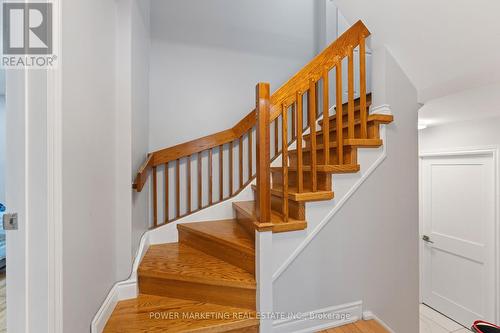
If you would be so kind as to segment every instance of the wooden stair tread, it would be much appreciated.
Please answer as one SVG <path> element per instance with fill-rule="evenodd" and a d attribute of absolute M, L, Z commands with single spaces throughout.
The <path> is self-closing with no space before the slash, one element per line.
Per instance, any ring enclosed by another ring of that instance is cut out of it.
<path fill-rule="evenodd" d="M 302 192 L 298 193 L 297 188 L 293 186 L 289 186 L 288 191 L 288 198 L 297 201 L 311 201 L 330 200 L 334 198 L 334 194 L 332 191 L 320 190 L 314 192 L 309 189 L 305 186 Z M 278 197 L 283 197 L 283 187 L 277 184 L 273 184 L 271 188 L 271 194 Z M 256 192 L 256 185 L 252 185 L 252 189 Z"/>
<path fill-rule="evenodd" d="M 393 121 L 393 115 L 379 114 L 369 114 L 367 118 L 367 122 L 380 122 L 385 124 L 390 123 Z M 334 114 L 329 116 L 330 121 L 335 120 L 336 120 L 336 114 Z M 359 125 L 361 122 L 359 118 L 355 118 L 355 125 Z M 344 119 L 343 124 L 343 128 L 347 128 L 348 127 L 348 123 Z M 319 121 L 320 126 L 323 123 L 321 118 Z M 347 115 L 345 111 L 343 115 Z"/>
<path fill-rule="evenodd" d="M 359 97 L 355 99 L 354 100 L 354 111 L 359 113 L 361 104 L 360 102 L 360 98 Z M 367 93 L 366 98 L 366 105 L 367 111 L 369 108 L 372 104 L 372 95 L 371 93 Z M 348 113 L 348 107 L 349 103 L 345 101 L 342 105 L 343 115 L 347 115 Z M 330 119 L 334 119 L 336 118 L 336 114 L 330 116 Z M 335 105 L 334 109 L 336 110 L 337 108 Z"/>
<path fill-rule="evenodd" d="M 344 146 L 350 146 L 363 148 L 364 147 L 371 148 L 375 148 L 379 147 L 383 145 L 383 140 L 379 139 L 344 139 Z M 338 143 L 332 140 L 329 144 L 329 148 L 336 148 Z M 316 150 L 324 150 L 324 144 L 316 144 Z M 302 151 L 305 152 L 311 151 L 311 147 L 307 146 L 302 148 Z M 294 154 L 298 151 L 295 149 L 288 151 Z"/>
<path fill-rule="evenodd" d="M 371 114 L 373 115 L 369 115 L 367 119 L 367 123 L 376 122 L 378 122 L 384 124 L 388 124 L 392 122 L 393 120 L 393 116 L 391 115 L 377 114 Z M 329 132 L 335 132 L 336 130 L 336 126 L 330 126 L 329 128 Z M 310 134 L 309 133 L 307 134 L 303 134 L 303 136 L 304 140 L 308 140 L 310 138 Z M 317 130 L 316 132 L 317 136 L 323 135 L 323 130 Z M 361 123 L 360 119 L 355 119 L 355 126 L 360 125 Z M 344 129 L 348 127 L 348 123 L 347 122 L 343 122 L 343 127 Z M 323 125 L 323 121 L 319 119 L 318 124 L 322 127 Z M 331 116 L 334 117 L 335 120 L 335 115 Z"/>
<path fill-rule="evenodd" d="M 150 246 L 139 267 L 138 272 L 139 276 L 152 277 L 156 278 L 199 283 L 248 289 L 255 289 L 256 283 L 253 275 L 241 268 L 232 265 L 220 259 L 213 257 L 186 245 L 179 243 L 168 243 L 166 244 L 154 245 Z"/>
<path fill-rule="evenodd" d="M 253 255 L 255 254 L 255 243 L 254 241 L 237 221 L 232 219 L 230 220 L 226 220 L 178 224 L 177 229 L 193 233 L 206 238 L 211 241 L 221 243 L 225 245 L 247 253 Z"/>
<path fill-rule="evenodd" d="M 208 333 L 227 332 L 237 330 L 244 332 L 246 328 L 258 327 L 259 322 L 256 318 L 256 313 L 250 310 L 227 306 L 174 298 L 140 294 L 137 298 L 121 301 L 116 306 L 104 329 L 103 333 L 146 332 L 185 332 Z M 205 314 L 216 314 L 202 320 L 193 318 L 198 314 L 201 316 Z M 151 313 L 167 316 L 165 318 L 149 318 Z M 225 318 L 221 314 L 231 314 Z"/>
<path fill-rule="evenodd" d="M 317 165 L 317 172 L 334 173 L 354 173 L 359 172 L 360 168 L 359 164 L 345 164 L 341 165 Z M 304 165 L 301 169 L 305 172 L 311 172 L 311 165 Z M 270 172 L 277 172 L 282 173 L 282 167 L 272 167 Z M 289 172 L 296 172 L 298 167 L 294 166 L 289 166 L 288 168 Z"/>
<path fill-rule="evenodd" d="M 307 227 L 307 222 L 302 220 L 296 220 L 289 217 L 287 222 L 284 222 L 281 214 L 271 209 L 271 222 L 265 225 L 269 228 L 274 232 L 282 232 L 287 231 L 302 230 Z M 233 207 L 241 214 L 242 214 L 248 218 L 256 221 L 256 214 L 255 201 L 241 201 L 239 202 L 233 202 Z"/>

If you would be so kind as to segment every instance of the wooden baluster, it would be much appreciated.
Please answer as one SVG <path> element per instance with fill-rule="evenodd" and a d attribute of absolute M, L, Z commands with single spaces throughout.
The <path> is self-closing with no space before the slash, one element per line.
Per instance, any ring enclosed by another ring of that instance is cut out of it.
<path fill-rule="evenodd" d="M 279 121 L 279 117 L 277 117 L 274 121 L 274 157 L 278 155 L 279 153 L 279 146 L 278 148 L 279 142 Z"/>
<path fill-rule="evenodd" d="M 338 164 L 341 165 L 343 164 L 343 114 L 342 91 L 342 64 L 341 59 L 339 59 L 336 68 L 336 130 L 337 156 Z"/>
<path fill-rule="evenodd" d="M 192 210 L 191 205 L 191 156 L 190 154 L 187 158 L 187 214 L 190 214 Z"/>
<path fill-rule="evenodd" d="M 313 192 L 317 191 L 317 156 L 316 133 L 316 85 L 315 81 L 311 78 L 308 96 L 308 109 L 310 132 L 311 147 L 310 148 L 311 163 L 310 167 L 311 177 L 311 191 Z"/>
<path fill-rule="evenodd" d="M 303 190 L 303 154 L 302 150 L 303 136 L 303 111 L 302 94 L 299 90 L 296 95 L 296 105 L 297 118 L 296 116 L 297 122 L 297 181 L 297 192 L 302 194 Z"/>
<path fill-rule="evenodd" d="M 178 158 L 176 161 L 176 214 L 177 218 L 181 215 L 180 212 L 180 161 Z"/>
<path fill-rule="evenodd" d="M 294 139 L 295 141 L 296 135 L 296 109 L 295 104 L 292 104 L 291 109 L 291 141 L 292 143 Z"/>
<path fill-rule="evenodd" d="M 209 149 L 208 151 L 209 155 L 208 164 L 208 176 L 209 180 L 208 181 L 208 204 L 209 206 L 212 205 L 213 201 L 213 183 L 212 164 L 212 149 Z"/>
<path fill-rule="evenodd" d="M 283 103 L 282 112 L 282 170 L 283 192 L 282 210 L 283 216 L 283 221 L 288 222 L 288 177 L 288 135 L 287 131 L 288 123 L 288 117 L 287 113 L 288 109 L 286 105 Z"/>
<path fill-rule="evenodd" d="M 229 197 L 231 197 L 233 193 L 233 151 L 233 143 L 231 140 L 230 144 L 229 159 Z"/>
<path fill-rule="evenodd" d="M 361 138 L 367 138 L 367 116 L 366 93 L 366 55 L 365 38 L 361 36 L 360 41 L 359 49 L 360 65 L 360 116 Z"/>
<path fill-rule="evenodd" d="M 239 153 L 238 151 L 239 159 L 239 185 L 241 189 L 243 186 L 243 137 L 242 135 L 239 139 Z"/>
<path fill-rule="evenodd" d="M 353 49 L 351 48 L 349 53 L 348 60 L 348 139 L 355 139 L 355 126 L 354 103 L 354 58 Z"/>
<path fill-rule="evenodd" d="M 323 91 L 323 124 L 322 128 L 323 136 L 323 147 L 324 165 L 330 165 L 330 150 L 329 127 L 329 81 L 328 70 L 325 70 L 322 75 Z"/>
<path fill-rule="evenodd" d="M 198 182 L 198 209 L 201 209 L 202 207 L 202 152 L 198 152 L 197 160 Z"/>
<path fill-rule="evenodd" d="M 153 223 L 154 227 L 158 226 L 158 216 L 157 197 L 157 170 L 156 166 L 153 166 L 152 168 L 153 180 Z"/>
<path fill-rule="evenodd" d="M 169 170 L 168 163 L 169 162 L 165 163 L 164 178 L 165 176 L 165 209 L 164 218 L 165 224 L 169 222 Z"/>
<path fill-rule="evenodd" d="M 252 178 L 253 174 L 253 168 L 252 143 L 252 129 L 251 127 L 248 133 L 248 180 L 250 180 Z"/>
<path fill-rule="evenodd" d="M 219 148 L 219 192 L 220 190 L 219 197 L 220 201 L 223 201 L 224 195 L 223 176 L 223 171 L 224 167 L 223 162 L 223 145 L 220 145 Z"/>
<path fill-rule="evenodd" d="M 256 104 L 257 122 L 256 147 L 257 183 L 256 208 L 257 220 L 261 223 L 268 223 L 271 219 L 270 175 L 270 131 L 269 127 L 270 113 L 270 87 L 268 83 L 259 83 L 256 87 Z"/>

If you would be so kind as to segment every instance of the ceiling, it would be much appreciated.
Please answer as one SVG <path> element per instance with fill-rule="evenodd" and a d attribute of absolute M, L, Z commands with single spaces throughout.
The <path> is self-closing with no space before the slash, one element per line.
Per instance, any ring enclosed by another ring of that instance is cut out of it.
<path fill-rule="evenodd" d="M 460 91 L 500 82 L 500 21 L 497 16 L 500 11 L 500 1 L 484 0 L 471 1 L 467 0 L 420 0 L 416 1 L 400 0 L 333 0 L 345 17 L 352 23 L 361 18 L 372 32 L 374 46 L 385 44 L 401 66 L 417 89 L 420 102 L 424 103 L 432 99 Z"/>
<path fill-rule="evenodd" d="M 434 126 L 452 122 L 464 121 L 475 119 L 481 119 L 500 116 L 500 84 L 495 84 L 471 89 L 432 100 L 426 103 L 419 111 L 419 124 L 429 126 Z"/>

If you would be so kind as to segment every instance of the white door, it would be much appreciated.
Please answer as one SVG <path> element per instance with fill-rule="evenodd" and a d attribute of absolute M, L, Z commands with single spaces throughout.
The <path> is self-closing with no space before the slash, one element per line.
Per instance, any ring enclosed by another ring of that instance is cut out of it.
<path fill-rule="evenodd" d="M 422 295 L 424 303 L 467 327 L 471 327 L 473 321 L 479 319 L 494 320 L 495 312 L 495 210 L 495 170 L 493 153 L 483 152 L 460 155 L 423 157 L 421 161 L 422 173 L 421 211 L 423 220 L 422 241 L 423 250 L 422 275 L 423 280 Z"/>
<path fill-rule="evenodd" d="M 6 272 L 7 290 L 7 332 L 26 332 L 26 311 L 27 307 L 26 298 L 28 290 L 26 280 L 26 237 L 27 233 L 26 222 L 26 188 L 26 176 L 27 168 L 26 153 L 27 138 L 26 125 L 25 84 L 26 80 L 24 70 L 8 70 L 6 74 L 6 134 L 6 168 L 5 173 L 6 195 L 6 213 L 18 213 L 18 230 L 6 230 L 6 243 L 7 267 Z"/>

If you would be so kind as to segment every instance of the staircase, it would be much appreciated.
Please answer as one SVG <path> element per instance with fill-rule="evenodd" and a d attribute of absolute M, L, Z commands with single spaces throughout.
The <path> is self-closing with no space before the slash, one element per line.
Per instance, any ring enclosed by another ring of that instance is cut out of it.
<path fill-rule="evenodd" d="M 365 39 L 370 33 L 360 20 L 271 96 L 268 84 L 260 83 L 256 89 L 256 108 L 233 128 L 186 143 L 151 153 L 141 167 L 134 183 L 134 189 L 140 192 L 151 174 L 153 201 L 153 228 L 159 227 L 215 204 L 232 198 L 248 186 L 252 187 L 255 199 L 251 201 L 233 201 L 234 219 L 191 223 L 177 225 L 178 243 L 150 245 L 138 269 L 139 297 L 119 302 L 107 323 L 104 332 L 259 332 L 259 320 L 256 316 L 255 233 L 264 231 L 289 232 L 306 229 L 306 202 L 333 200 L 332 174 L 355 173 L 361 169 L 357 159 L 358 148 L 377 148 L 383 144 L 379 131 L 380 125 L 393 122 L 392 115 L 369 114 L 371 94 L 366 94 Z M 355 99 L 354 52 L 360 53 L 359 96 Z M 348 101 L 342 102 L 342 59 L 347 60 L 347 81 Z M 329 97 L 329 77 L 335 69 L 335 105 L 332 109 Z M 159 190 L 158 177 L 163 172 L 163 205 L 159 205 Z M 185 169 L 185 178 L 181 179 L 181 167 Z M 219 177 L 214 183 L 214 175 Z"/>

